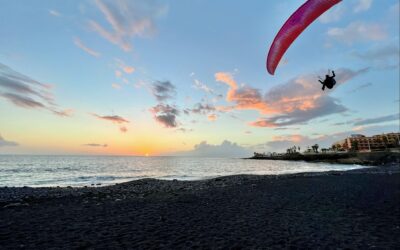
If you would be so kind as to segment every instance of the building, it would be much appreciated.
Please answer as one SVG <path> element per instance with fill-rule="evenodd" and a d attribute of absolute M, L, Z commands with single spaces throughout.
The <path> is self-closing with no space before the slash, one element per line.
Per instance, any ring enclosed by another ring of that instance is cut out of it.
<path fill-rule="evenodd" d="M 369 137 L 359 134 L 354 134 L 348 137 L 343 140 L 336 142 L 331 147 L 337 150 L 343 150 L 347 151 L 351 150 L 360 151 L 367 151 L 382 150 L 387 148 L 391 148 L 400 147 L 400 133 L 390 133 L 386 134 L 376 135 Z"/>

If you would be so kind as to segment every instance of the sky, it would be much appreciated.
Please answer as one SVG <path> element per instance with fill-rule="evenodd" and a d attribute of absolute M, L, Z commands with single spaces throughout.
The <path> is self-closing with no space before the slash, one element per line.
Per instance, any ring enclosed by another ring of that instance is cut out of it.
<path fill-rule="evenodd" d="M 324 147 L 355 133 L 370 135 L 399 131 L 399 0 L 345 0 L 330 9 L 307 28 L 286 52 L 274 75 L 267 74 L 265 63 L 269 47 L 280 28 L 290 15 L 306 1 L 301 0 L 251 1 L 206 1 L 202 0 L 180 1 L 143 0 L 13 1 L 0 0 L 0 132 L 0 154 L 95 154 L 118 155 L 180 155 L 240 157 L 259 152 L 280 151 L 295 144 L 304 147 L 317 143 Z M 328 74 L 329 70 L 335 70 L 337 83 L 333 89 L 322 91 L 318 79 Z"/>

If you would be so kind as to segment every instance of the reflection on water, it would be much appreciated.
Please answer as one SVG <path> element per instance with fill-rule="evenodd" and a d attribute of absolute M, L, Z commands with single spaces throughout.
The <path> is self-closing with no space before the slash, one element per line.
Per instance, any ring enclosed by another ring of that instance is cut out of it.
<path fill-rule="evenodd" d="M 269 175 L 304 172 L 316 172 L 334 170 L 346 170 L 360 168 L 362 166 L 315 163 L 278 161 L 231 159 L 227 158 L 201 158 L 179 157 L 141 157 L 119 156 L 32 156 L 0 155 L 0 186 L 82 186 L 100 183 L 104 185 L 144 178 L 191 180 L 206 179 L 221 176 L 243 174 Z"/>

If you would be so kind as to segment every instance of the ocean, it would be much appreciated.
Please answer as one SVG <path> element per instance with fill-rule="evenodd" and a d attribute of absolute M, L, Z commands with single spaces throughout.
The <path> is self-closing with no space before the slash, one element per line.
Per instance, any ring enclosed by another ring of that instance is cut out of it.
<path fill-rule="evenodd" d="M 0 186 L 18 187 L 25 186 L 37 187 L 52 186 L 74 186 L 107 185 L 145 178 L 152 178 L 170 180 L 174 179 L 183 180 L 195 180 L 206 179 L 223 176 L 243 174 L 266 175 L 274 175 L 304 172 L 317 172 L 335 170 L 349 170 L 363 167 L 356 165 L 347 165 L 281 161 L 249 160 L 230 158 L 205 158 L 183 157 L 145 157 L 123 156 L 48 156 L 14 155 L 0 155 Z"/>

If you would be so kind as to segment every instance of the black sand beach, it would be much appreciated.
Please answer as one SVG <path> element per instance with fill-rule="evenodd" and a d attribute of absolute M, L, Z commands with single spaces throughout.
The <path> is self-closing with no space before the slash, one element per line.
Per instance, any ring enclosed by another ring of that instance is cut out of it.
<path fill-rule="evenodd" d="M 126 248 L 145 249 L 230 248 L 237 249 L 302 248 L 367 249 L 371 248 L 386 249 L 400 249 L 400 175 L 398 166 L 344 172 L 312 173 L 279 176 L 232 176 L 203 181 L 164 181 L 149 179 L 139 180 L 107 187 L 85 188 L 0 188 L 0 249 L 26 248 L 31 249 L 65 248 L 94 249 Z"/>

